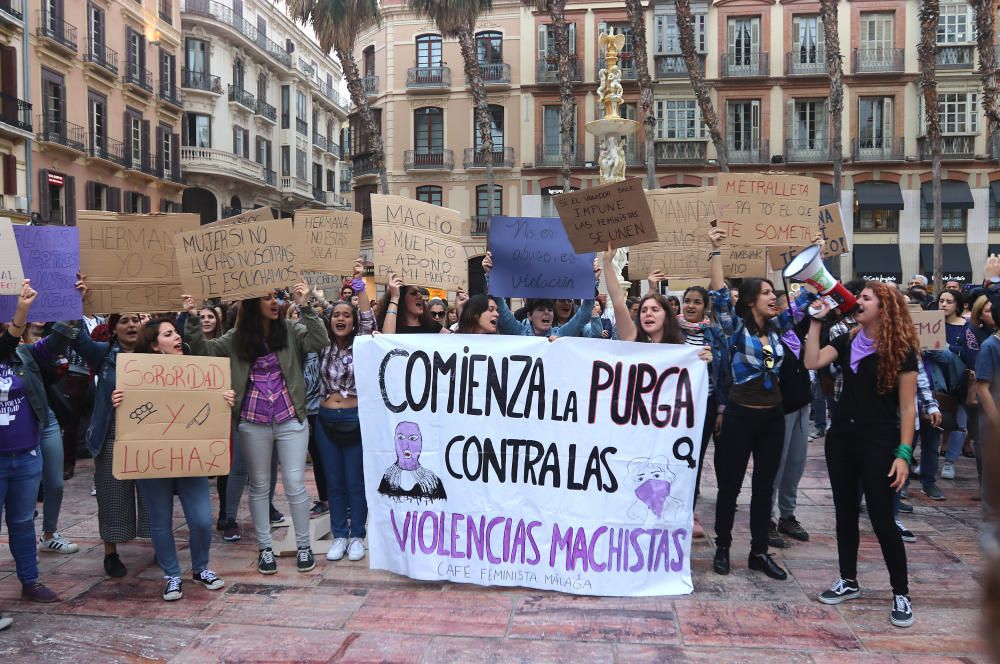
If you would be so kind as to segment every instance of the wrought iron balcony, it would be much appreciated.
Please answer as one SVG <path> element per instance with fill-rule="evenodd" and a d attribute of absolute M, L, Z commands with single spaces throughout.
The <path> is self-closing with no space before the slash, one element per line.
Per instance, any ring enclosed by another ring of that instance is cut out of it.
<path fill-rule="evenodd" d="M 11 19 L 20 24 L 23 20 L 23 0 L 0 0 L 0 18 Z"/>
<path fill-rule="evenodd" d="M 125 68 L 125 72 L 123 76 L 123 84 L 133 86 L 148 94 L 152 93 L 153 89 L 151 72 L 147 69 L 141 67 L 139 63 L 133 62 L 127 62 Z"/>
<path fill-rule="evenodd" d="M 449 149 L 429 149 L 424 148 L 415 150 L 406 150 L 404 153 L 404 168 L 407 170 L 452 170 L 454 167 L 453 150 Z"/>
<path fill-rule="evenodd" d="M 328 148 L 328 141 L 327 137 L 321 134 L 314 132 L 312 136 L 312 144 L 316 147 L 325 152 Z"/>
<path fill-rule="evenodd" d="M 369 175 L 376 174 L 380 172 L 375 163 L 374 156 L 372 153 L 363 153 L 351 156 L 353 178 Z"/>
<path fill-rule="evenodd" d="M 875 47 L 863 47 L 854 49 L 853 56 L 853 73 L 861 74 L 903 73 L 905 61 L 904 49 L 899 49 Z"/>
<path fill-rule="evenodd" d="M 856 138 L 852 140 L 852 148 L 851 152 L 853 161 L 902 161 L 904 157 L 904 137 L 893 137 L 877 138 L 873 137 L 864 139 Z"/>
<path fill-rule="evenodd" d="M 341 149 L 339 145 L 330 138 L 328 136 L 327 143 L 327 152 L 335 157 L 339 158 L 341 154 Z"/>
<path fill-rule="evenodd" d="M 256 113 L 256 100 L 254 95 L 243 89 L 230 84 L 228 87 L 228 98 L 229 102 L 237 104 L 243 107 L 252 113 Z"/>
<path fill-rule="evenodd" d="M 37 36 L 50 40 L 63 48 L 73 52 L 77 52 L 77 28 L 61 19 L 51 14 L 46 9 L 39 9 L 36 15 L 37 21 Z"/>
<path fill-rule="evenodd" d="M 379 77 L 375 75 L 368 75 L 361 79 L 363 90 L 366 96 L 374 96 L 379 94 Z"/>
<path fill-rule="evenodd" d="M 739 149 L 730 144 L 727 151 L 730 163 L 751 164 L 765 164 L 770 162 L 769 144 L 767 140 L 760 140 L 749 146 L 741 146 Z"/>
<path fill-rule="evenodd" d="M 334 207 L 350 210 L 352 206 L 349 199 L 336 193 L 327 191 L 326 194 L 327 204 Z"/>
<path fill-rule="evenodd" d="M 192 71 L 185 68 L 182 69 L 181 84 L 182 88 L 186 89 L 197 90 L 218 94 L 222 94 L 222 90 L 220 77 L 211 75 L 205 72 Z"/>
<path fill-rule="evenodd" d="M 767 52 L 762 51 L 758 53 L 743 54 L 729 53 L 721 55 L 720 64 L 720 77 L 727 78 L 764 77 L 769 76 L 769 58 Z"/>
<path fill-rule="evenodd" d="M 304 136 L 308 136 L 308 124 L 307 120 L 300 118 L 296 118 L 296 131 Z"/>
<path fill-rule="evenodd" d="M 238 14 L 229 6 L 214 0 L 184 0 L 181 8 L 182 12 L 191 15 L 211 19 L 234 30 L 285 67 L 292 67 L 292 61 L 290 53 L 281 45 L 275 42 L 259 31 L 257 27 L 245 19 L 242 14 Z"/>
<path fill-rule="evenodd" d="M 147 175 L 157 176 L 155 161 L 151 152 L 144 150 L 136 152 L 130 150 L 126 141 L 125 162 L 125 167 L 130 170 L 140 172 Z"/>
<path fill-rule="evenodd" d="M 971 44 L 963 45 L 956 45 L 938 44 L 936 54 L 936 66 L 938 70 L 954 70 L 973 69 L 975 61 L 975 45 Z"/>
<path fill-rule="evenodd" d="M 105 72 L 114 76 L 117 76 L 119 70 L 118 65 L 118 53 L 101 43 L 94 42 L 92 38 L 88 38 L 87 51 L 84 57 L 85 62 L 91 63 L 98 66 L 95 71 L 101 72 Z"/>
<path fill-rule="evenodd" d="M 464 156 L 463 165 L 466 170 L 475 169 L 486 168 L 485 151 L 473 148 L 468 148 L 464 150 Z M 500 149 L 495 149 L 492 154 L 493 164 L 494 168 L 510 169 L 514 167 L 514 147 L 505 147 Z"/>
<path fill-rule="evenodd" d="M 32 127 L 31 118 L 32 104 L 7 93 L 0 92 L 0 123 L 2 123 L 25 131 L 32 132 Z"/>
<path fill-rule="evenodd" d="M 123 142 L 106 136 L 102 137 L 90 133 L 87 149 L 87 154 L 92 158 L 100 159 L 121 166 L 125 166 L 125 147 Z"/>
<path fill-rule="evenodd" d="M 484 236 L 488 235 L 489 221 L 490 217 L 487 215 L 475 215 L 471 217 L 470 234 L 475 237 L 478 236 Z"/>
<path fill-rule="evenodd" d="M 978 134 L 950 134 L 941 136 L 941 158 L 946 159 L 974 159 L 975 140 Z M 917 140 L 920 160 L 926 161 L 931 159 L 931 149 L 930 142 L 926 136 L 919 136 Z"/>
<path fill-rule="evenodd" d="M 451 84 L 451 75 L 450 68 L 446 66 L 433 66 L 431 67 L 412 67 L 407 70 L 406 88 L 411 89 L 435 89 L 450 88 Z"/>
<path fill-rule="evenodd" d="M 786 139 L 784 159 L 787 163 L 827 162 L 832 161 L 829 141 L 823 137 L 817 137 L 813 139 L 804 138 Z"/>
<path fill-rule="evenodd" d="M 40 114 L 37 119 L 40 130 L 35 138 L 40 142 L 57 144 L 84 153 L 86 149 L 85 139 L 86 133 L 84 127 L 68 122 L 59 122 Z"/>
<path fill-rule="evenodd" d="M 658 166 L 678 164 L 685 164 L 704 163 L 707 158 L 707 148 L 708 142 L 704 140 L 672 140 L 668 141 L 659 141 L 654 144 L 656 165 Z"/>
<path fill-rule="evenodd" d="M 256 101 L 256 109 L 255 114 L 264 118 L 274 124 L 277 122 L 277 111 L 275 107 L 259 98 Z"/>
<path fill-rule="evenodd" d="M 511 69 L 509 64 L 505 63 L 480 63 L 479 67 L 482 79 L 486 85 L 506 85 L 511 83 Z"/>
<path fill-rule="evenodd" d="M 177 93 L 177 87 L 168 81 L 160 80 L 159 85 L 159 99 L 164 102 L 180 109 L 182 105 Z"/>
<path fill-rule="evenodd" d="M 655 67 L 655 76 L 660 79 L 681 78 L 688 78 L 688 70 L 686 62 L 683 55 L 679 54 L 658 54 L 654 57 Z M 701 52 L 695 55 L 700 60 L 702 72 L 704 71 L 706 55 Z"/>
<path fill-rule="evenodd" d="M 786 76 L 824 76 L 828 74 L 828 70 L 825 58 L 825 47 L 821 44 L 816 44 L 809 46 L 802 46 L 798 49 L 786 53 Z"/>
<path fill-rule="evenodd" d="M 540 84 L 555 84 L 559 82 L 558 65 L 558 59 L 554 56 L 550 56 L 543 60 L 538 62 L 536 82 Z M 582 79 L 578 60 L 573 56 L 570 61 L 570 81 L 579 83 Z"/>
<path fill-rule="evenodd" d="M 536 154 L 535 167 L 539 168 L 544 167 L 561 167 L 562 163 L 561 146 L 558 143 L 554 144 L 544 144 L 536 146 Z M 582 166 L 585 158 L 584 146 L 582 144 L 574 145 L 570 145 L 570 166 Z"/>

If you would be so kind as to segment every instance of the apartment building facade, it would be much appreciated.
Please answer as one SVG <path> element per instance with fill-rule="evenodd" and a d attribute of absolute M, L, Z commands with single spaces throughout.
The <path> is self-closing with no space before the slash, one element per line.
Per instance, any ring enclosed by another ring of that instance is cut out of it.
<path fill-rule="evenodd" d="M 30 84 L 28 60 L 28 33 L 23 0 L 0 0 L 0 215 L 12 218 L 16 222 L 26 222 L 29 217 L 28 203 L 31 184 L 29 179 L 30 147 L 33 136 L 32 106 L 30 102 Z"/>
<path fill-rule="evenodd" d="M 77 209 L 100 209 L 135 213 L 179 210 L 183 187 L 179 163 L 180 97 L 176 82 L 176 65 L 180 44 L 180 19 L 177 5 L 171 0 L 42 0 L 24 17 L 30 24 L 30 75 L 32 84 L 38 84 L 33 121 L 32 177 L 34 185 L 31 207 L 43 223 L 74 225 Z"/>
<path fill-rule="evenodd" d="M 339 63 L 322 53 L 313 38 L 287 17 L 280 6 L 268 0 L 181 0 L 182 36 L 180 86 L 184 93 L 184 115 L 181 134 L 181 165 L 189 187 L 183 197 L 183 211 L 201 213 L 203 224 L 256 207 L 268 207 L 286 217 L 299 207 L 351 207 L 349 197 L 342 195 L 343 163 L 339 138 L 348 114 L 348 102 L 339 92 L 342 75 Z"/>

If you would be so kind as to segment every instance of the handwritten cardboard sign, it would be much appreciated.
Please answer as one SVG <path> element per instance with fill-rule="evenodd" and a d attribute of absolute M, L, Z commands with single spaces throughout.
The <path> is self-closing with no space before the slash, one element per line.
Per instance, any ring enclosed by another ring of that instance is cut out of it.
<path fill-rule="evenodd" d="M 658 241 L 634 247 L 629 251 L 629 275 L 633 281 L 643 278 L 655 270 L 661 270 L 670 278 L 700 278 L 708 275 L 707 257 L 711 247 L 707 236 L 711 223 L 716 217 L 716 187 L 664 189 L 645 192 L 658 237 Z"/>
<path fill-rule="evenodd" d="M 0 295 L 19 295 L 23 286 L 24 274 L 11 220 L 7 218 L 0 218 Z"/>
<path fill-rule="evenodd" d="M 291 220 L 284 219 L 200 229 L 178 234 L 175 239 L 178 265 L 185 292 L 196 298 L 220 297 L 229 300 L 238 300 L 265 295 L 277 288 L 284 288 L 301 280 L 295 263 L 294 234 Z"/>
<path fill-rule="evenodd" d="M 75 227 L 37 226 L 14 226 L 14 232 L 21 263 L 25 269 L 25 274 L 38 294 L 31 308 L 29 318 L 33 321 L 79 320 L 83 310 L 80 294 L 75 290 L 76 274 L 79 269 L 80 259 L 79 229 Z M 17 296 L 1 296 L 0 301 L 0 320 L 7 321 L 11 320 L 17 305 Z"/>
<path fill-rule="evenodd" d="M 839 204 L 834 203 L 819 207 L 818 214 L 819 230 L 826 241 L 823 250 L 823 259 L 829 259 L 850 252 L 844 228 Z M 810 245 L 806 244 L 801 247 L 768 247 L 768 256 L 773 269 L 780 270 L 787 266 L 801 250 Z"/>
<path fill-rule="evenodd" d="M 232 216 L 203 225 L 202 227 L 214 227 L 238 224 L 244 224 L 259 221 L 265 221 L 275 219 L 273 211 L 270 207 L 261 207 L 249 210 L 237 215 Z"/>
<path fill-rule="evenodd" d="M 192 214 L 123 215 L 100 211 L 78 211 L 80 245 L 80 271 L 86 275 L 89 292 L 83 307 L 86 313 L 143 312 L 176 311 L 180 305 L 182 290 L 175 253 L 174 235 L 199 228 L 199 215 Z"/>
<path fill-rule="evenodd" d="M 405 284 L 435 287 L 453 291 L 460 287 L 468 289 L 468 255 L 462 239 L 469 237 L 468 224 L 456 210 L 395 196 L 372 195 L 371 199 L 373 242 L 373 258 L 375 277 L 379 283 L 385 283 L 393 272 L 400 276 Z"/>
<path fill-rule="evenodd" d="M 628 180 L 561 194 L 554 197 L 557 210 L 574 250 L 579 253 L 605 250 L 610 241 L 615 248 L 627 247 L 657 241 L 657 233 L 640 179 L 633 178 Z"/>
<path fill-rule="evenodd" d="M 116 368 L 116 385 L 125 392 L 123 402 L 116 409 L 116 439 L 113 457 L 113 476 L 120 480 L 131 479 L 225 475 L 230 470 L 231 409 L 224 399 L 224 392 L 230 389 L 230 362 L 228 358 L 130 353 L 121 356 Z"/>
<path fill-rule="evenodd" d="M 921 350 L 944 350 L 948 348 L 946 337 L 945 317 L 943 311 L 915 311 L 911 309 L 910 313 L 914 327 L 920 342 Z"/>
<path fill-rule="evenodd" d="M 331 290 L 330 297 L 334 297 L 339 296 L 339 292 L 345 281 L 342 276 L 331 274 L 323 272 L 302 271 L 300 274 L 305 282 L 313 289 L 326 290 Z"/>
<path fill-rule="evenodd" d="M 360 251 L 363 217 L 360 213 L 345 211 L 300 209 L 294 214 L 294 230 L 296 243 L 297 267 L 301 270 L 324 272 L 336 275 L 351 275 Z"/>
<path fill-rule="evenodd" d="M 723 173 L 719 175 L 718 194 L 718 225 L 729 233 L 729 243 L 745 246 L 803 246 L 809 243 L 819 230 L 818 217 L 820 181 L 810 177 L 748 173 Z"/>
<path fill-rule="evenodd" d="M 766 263 L 767 255 L 765 247 L 757 246 L 725 246 L 722 251 L 722 257 L 725 276 L 737 278 L 758 277 L 765 276 L 767 267 Z"/>
<path fill-rule="evenodd" d="M 592 298 L 594 294 L 593 254 L 576 254 L 571 245 L 561 220 L 557 218 L 525 218 L 500 216 L 492 218 L 489 228 L 489 244 L 493 260 L 493 267 L 490 273 L 489 290 L 491 294 L 503 297 Z"/>

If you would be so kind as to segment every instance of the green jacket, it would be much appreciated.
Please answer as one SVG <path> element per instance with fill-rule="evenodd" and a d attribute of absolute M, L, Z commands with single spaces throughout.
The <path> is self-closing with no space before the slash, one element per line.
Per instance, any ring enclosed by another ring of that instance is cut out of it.
<path fill-rule="evenodd" d="M 303 360 L 306 353 L 323 351 L 330 343 L 323 320 L 309 307 L 300 307 L 301 324 L 288 320 L 275 321 L 286 326 L 290 345 L 276 352 L 285 383 L 300 422 L 307 418 L 306 391 L 303 366 Z M 229 357 L 231 365 L 232 388 L 235 392 L 234 417 L 238 418 L 247 392 L 251 362 L 239 357 L 232 348 L 235 329 L 231 329 L 220 338 L 209 340 L 204 337 L 199 316 L 189 316 L 185 324 L 185 339 L 194 355 Z"/>

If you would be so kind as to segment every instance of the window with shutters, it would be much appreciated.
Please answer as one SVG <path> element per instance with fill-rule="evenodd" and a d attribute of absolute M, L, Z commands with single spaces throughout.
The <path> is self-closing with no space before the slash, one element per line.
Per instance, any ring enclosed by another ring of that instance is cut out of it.
<path fill-rule="evenodd" d="M 164 129 L 161 127 L 161 145 L 159 146 L 163 175 L 165 177 L 173 173 L 175 165 L 173 162 L 174 152 L 174 145 L 175 135 L 169 132 L 169 126 Z"/>
<path fill-rule="evenodd" d="M 308 135 L 308 104 L 307 97 L 303 91 L 296 90 L 296 128 L 297 132 L 303 135 Z"/>
<path fill-rule="evenodd" d="M 760 100 L 740 100 L 738 101 L 729 101 L 727 107 L 727 141 L 730 157 L 743 161 L 756 161 L 760 146 Z"/>
<path fill-rule="evenodd" d="M 10 153 L 2 153 L 3 183 L 3 193 L 7 195 L 18 195 L 17 163 L 17 159 L 15 155 Z"/>
<path fill-rule="evenodd" d="M 875 149 L 880 150 L 891 148 L 893 141 L 893 113 L 892 109 L 893 97 L 859 97 L 859 146 L 861 150 Z"/>
<path fill-rule="evenodd" d="M 159 51 L 159 76 L 160 94 L 173 98 L 177 94 L 175 93 L 176 79 L 176 56 L 161 48 Z"/>
<path fill-rule="evenodd" d="M 418 201 L 429 203 L 436 205 L 442 205 L 442 188 L 439 186 L 421 186 L 416 188 L 416 197 Z"/>
<path fill-rule="evenodd" d="M 238 58 L 234 60 L 233 69 L 233 86 L 236 90 L 243 91 L 245 88 L 245 67 L 242 59 Z"/>
<path fill-rule="evenodd" d="M 561 154 L 560 111 L 560 106 L 556 105 L 543 106 L 543 155 L 547 158 L 559 158 Z M 570 150 L 571 156 L 575 156 L 576 150 L 576 126 L 574 122 L 573 131 L 570 140 Z M 574 103 L 573 109 L 574 117 L 576 113 L 576 107 Z"/>
<path fill-rule="evenodd" d="M 656 100 L 655 109 L 657 121 L 656 130 L 656 139 L 669 141 L 696 140 L 704 139 L 707 135 L 707 129 L 701 117 L 700 109 L 695 99 L 671 99 L 667 100 Z"/>
<path fill-rule="evenodd" d="M 281 88 L 281 97 L 280 101 L 281 105 L 281 128 L 286 129 L 290 128 L 290 86 L 284 84 Z"/>
<path fill-rule="evenodd" d="M 42 75 L 43 132 L 65 135 L 66 111 L 66 90 L 63 76 L 43 68 Z"/>
<path fill-rule="evenodd" d="M 487 217 L 489 214 L 489 190 L 488 185 L 478 185 L 476 188 L 476 215 L 482 217 Z M 502 187 L 495 184 L 494 189 L 493 203 L 494 207 L 494 215 L 503 215 L 502 202 Z"/>
<path fill-rule="evenodd" d="M 249 158 L 249 149 L 250 137 L 249 130 L 245 128 L 237 126 L 233 126 L 233 153 L 240 157 Z"/>
<path fill-rule="evenodd" d="M 825 66 L 824 45 L 824 34 L 822 22 L 818 15 L 800 15 L 794 17 L 792 33 L 793 38 L 792 63 L 802 65 L 807 64 Z"/>
<path fill-rule="evenodd" d="M 439 153 L 443 151 L 443 109 L 435 107 L 427 107 L 414 110 L 414 124 L 415 138 L 414 147 L 417 154 Z"/>
<path fill-rule="evenodd" d="M 41 192 L 46 200 L 48 212 L 48 218 L 44 220 L 48 223 L 58 225 L 67 225 L 67 187 L 72 186 L 71 182 L 72 178 L 52 172 L 55 175 L 61 175 L 61 183 L 55 183 L 48 178 L 50 171 L 41 171 L 43 187 Z"/>
<path fill-rule="evenodd" d="M 323 186 L 323 165 L 318 163 L 314 162 L 312 164 L 312 185 L 314 189 L 322 190 Z"/>
<path fill-rule="evenodd" d="M 308 173 L 306 151 L 296 149 L 296 177 L 303 180 L 307 179 Z"/>
<path fill-rule="evenodd" d="M 91 153 L 106 157 L 107 135 L 107 120 L 106 113 L 107 105 L 106 96 L 91 90 L 88 93 L 88 119 Z"/>
<path fill-rule="evenodd" d="M 184 117 L 183 126 L 183 132 L 184 144 L 188 146 L 195 147 L 208 148 L 212 147 L 211 134 L 211 116 L 204 114 L 190 113 L 186 113 Z"/>
<path fill-rule="evenodd" d="M 130 167 L 137 170 L 142 168 L 144 148 L 143 141 L 143 121 L 140 115 L 129 114 L 127 127 L 128 137 L 128 142 L 130 153 Z"/>
<path fill-rule="evenodd" d="M 974 92 L 941 92 L 938 99 L 938 115 L 942 134 L 973 134 L 978 132 L 978 94 Z"/>
<path fill-rule="evenodd" d="M 654 23 L 655 55 L 680 55 L 681 51 L 676 13 L 668 13 L 666 14 L 656 14 Z M 692 7 L 696 53 L 707 53 L 706 29 L 707 25 L 707 7 Z"/>
<path fill-rule="evenodd" d="M 146 62 L 145 54 L 146 42 L 143 33 L 130 27 L 126 27 L 126 59 L 127 65 L 126 76 L 128 81 L 142 85 L 146 83 L 144 71 Z"/>
<path fill-rule="evenodd" d="M 504 146 L 504 106 L 496 105 L 491 104 L 488 108 L 490 117 L 490 132 L 493 152 L 503 152 Z M 481 134 L 478 127 L 478 124 L 474 123 L 473 132 L 474 140 L 474 144 L 477 154 L 482 147 Z"/>
<path fill-rule="evenodd" d="M 793 149 L 807 151 L 821 151 L 825 153 L 827 149 L 827 110 L 825 100 L 821 99 L 803 100 L 797 100 L 790 101 L 789 136 Z"/>
<path fill-rule="evenodd" d="M 894 14 L 885 12 L 863 12 L 860 16 L 859 48 L 863 53 L 884 57 L 893 52 L 895 47 L 894 38 Z"/>
<path fill-rule="evenodd" d="M 267 103 L 267 95 L 268 79 L 267 74 L 262 71 L 259 73 L 257 81 L 257 99 L 263 103 Z"/>
<path fill-rule="evenodd" d="M 555 82 L 558 70 L 557 54 L 555 47 L 555 27 L 550 24 L 539 25 L 537 45 L 539 69 L 539 80 Z M 576 23 L 567 23 L 567 37 L 571 60 L 575 61 L 576 43 Z"/>
<path fill-rule="evenodd" d="M 104 10 L 92 3 L 88 3 L 87 11 L 88 31 L 88 52 L 93 59 L 98 62 L 104 64 L 106 63 L 105 50 L 105 45 L 106 15 Z"/>
<path fill-rule="evenodd" d="M 363 77 L 375 76 L 375 50 L 374 46 L 369 46 L 363 50 Z"/>
<path fill-rule="evenodd" d="M 738 17 L 728 19 L 728 59 L 731 72 L 733 67 L 740 68 L 751 68 L 754 72 L 760 67 L 760 45 L 761 41 L 760 26 L 760 17 Z"/>
<path fill-rule="evenodd" d="M 440 35 L 429 34 L 416 36 L 416 66 L 420 68 L 437 68 L 442 66 L 442 40 Z"/>
<path fill-rule="evenodd" d="M 326 190 L 332 192 L 337 192 L 336 183 L 336 172 L 331 169 L 326 169 Z"/>

